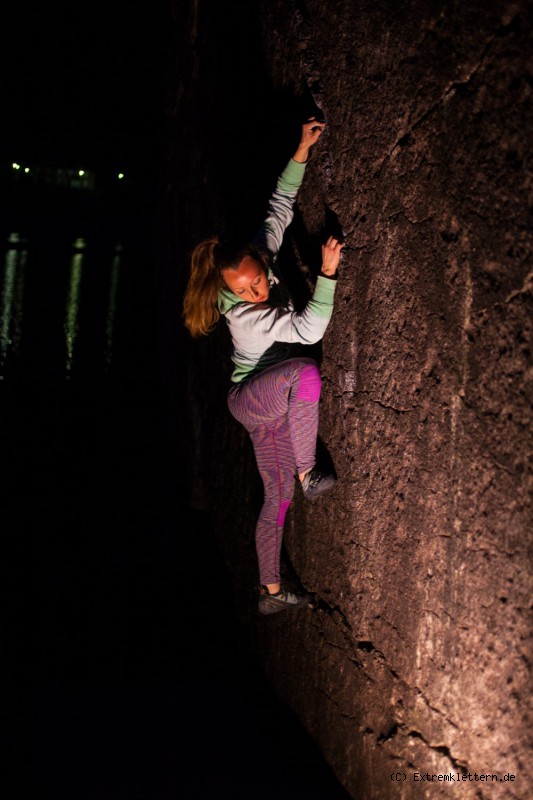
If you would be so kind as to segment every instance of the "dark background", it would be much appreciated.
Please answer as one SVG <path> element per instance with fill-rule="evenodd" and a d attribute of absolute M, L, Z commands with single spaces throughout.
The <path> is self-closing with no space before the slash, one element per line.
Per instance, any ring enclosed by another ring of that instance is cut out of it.
<path fill-rule="evenodd" d="M 169 60 L 170 9 L 166 3 L 128 3 L 123 0 L 108 3 L 97 0 L 89 4 L 78 4 L 53 0 L 49 3 L 12 3 L 3 7 L 1 52 L 3 97 L 2 157 L 9 160 L 46 161 L 86 165 L 87 169 L 119 169 L 126 173 L 133 172 L 148 181 L 160 164 L 165 105 L 166 79 Z"/>
<path fill-rule="evenodd" d="M 191 509 L 184 479 L 189 454 L 167 435 L 177 409 L 168 408 L 166 380 L 160 361 L 158 283 L 161 228 L 158 219 L 168 141 L 166 100 L 175 57 L 169 4 L 118 2 L 82 4 L 59 2 L 3 6 L 1 55 L 3 120 L 0 147 L 3 180 L 1 233 L 4 242 L 12 229 L 27 237 L 29 258 L 20 354 L 9 364 L 0 388 L 1 482 L 6 600 L 2 609 L 4 685 L 1 748 L 5 761 L 2 795 L 10 798 L 274 798 L 332 798 L 345 796 L 313 744 L 268 686 L 249 644 L 248 636 L 234 615 L 231 583 L 211 534 L 209 514 Z M 92 169 L 103 185 L 120 169 L 127 179 L 121 196 L 102 194 L 84 204 L 45 191 L 13 191 L 11 167 L 12 162 Z M 70 375 L 65 374 L 63 314 L 66 273 L 73 238 L 82 234 L 88 243 L 74 363 Z M 104 370 L 102 351 L 104 270 L 118 236 L 124 247 L 112 366 Z"/>

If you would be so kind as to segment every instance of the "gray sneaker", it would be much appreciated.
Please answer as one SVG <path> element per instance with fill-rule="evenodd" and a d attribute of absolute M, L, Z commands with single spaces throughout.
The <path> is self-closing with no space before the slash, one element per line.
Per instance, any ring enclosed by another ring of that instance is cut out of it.
<path fill-rule="evenodd" d="M 336 482 L 335 476 L 320 471 L 316 469 L 312 469 L 305 477 L 301 484 L 304 495 L 306 499 L 313 499 L 319 496 L 333 487 Z"/>
<path fill-rule="evenodd" d="M 258 604 L 259 612 L 264 615 L 268 615 L 292 608 L 301 608 L 307 606 L 313 597 L 310 594 L 293 592 L 287 590 L 282 587 L 278 593 L 274 594 L 270 594 L 265 586 L 259 586 L 260 597 Z"/>

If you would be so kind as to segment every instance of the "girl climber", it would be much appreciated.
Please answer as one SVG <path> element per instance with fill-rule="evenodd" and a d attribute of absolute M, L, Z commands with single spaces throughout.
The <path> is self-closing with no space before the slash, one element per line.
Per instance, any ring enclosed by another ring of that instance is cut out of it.
<path fill-rule="evenodd" d="M 232 337 L 234 366 L 228 398 L 229 411 L 244 426 L 251 436 L 258 468 L 264 484 L 264 502 L 256 528 L 256 546 L 260 573 L 259 612 L 267 614 L 308 605 L 311 595 L 286 590 L 280 583 L 280 553 L 285 516 L 294 492 L 295 468 L 305 497 L 312 500 L 333 486 L 336 478 L 315 468 L 315 457 L 321 384 L 319 369 L 313 359 L 295 357 L 300 344 L 313 344 L 321 339 L 331 318 L 342 242 L 330 236 L 322 248 L 322 265 L 312 297 L 301 312 L 297 312 L 275 266 L 285 230 L 293 218 L 293 206 L 304 175 L 309 150 L 319 139 L 325 124 L 312 117 L 303 125 L 300 144 L 279 179 L 270 201 L 266 219 L 251 243 L 240 248 L 214 238 L 198 244 L 192 253 L 191 272 L 184 300 L 184 323 L 193 337 L 209 333 L 221 315 L 226 319 Z"/>

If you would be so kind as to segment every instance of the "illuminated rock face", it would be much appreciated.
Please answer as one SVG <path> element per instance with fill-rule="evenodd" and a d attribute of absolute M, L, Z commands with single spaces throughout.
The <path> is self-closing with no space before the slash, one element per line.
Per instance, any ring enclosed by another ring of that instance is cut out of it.
<path fill-rule="evenodd" d="M 202 451 L 197 460 L 197 477 L 217 521 L 222 546 L 235 577 L 237 603 L 253 629 L 258 649 L 278 690 L 306 724 L 349 792 L 356 798 L 467 797 L 524 798 L 531 795 L 529 637 L 531 512 L 528 503 L 532 384 L 530 363 L 532 218 L 531 136 L 532 96 L 531 6 L 527 2 L 457 4 L 328 2 L 307 1 L 305 9 L 280 1 L 260 4 L 259 14 L 267 83 L 275 98 L 308 93 L 324 111 L 330 125 L 309 165 L 284 261 L 305 267 L 310 246 L 333 219 L 339 222 L 348 240 L 338 285 L 335 314 L 321 346 L 323 389 L 320 431 L 340 479 L 333 493 L 307 506 L 299 493 L 286 521 L 286 546 L 293 568 L 318 601 L 315 609 L 256 622 L 250 586 L 255 578 L 253 523 L 261 497 L 247 439 L 215 402 L 223 404 L 223 368 L 211 368 L 209 389 L 198 374 L 228 349 L 223 330 L 195 349 L 190 381 Z M 516 775 L 514 782 L 475 781 L 474 774 Z M 454 775 L 454 781 L 417 781 L 417 774 Z"/>

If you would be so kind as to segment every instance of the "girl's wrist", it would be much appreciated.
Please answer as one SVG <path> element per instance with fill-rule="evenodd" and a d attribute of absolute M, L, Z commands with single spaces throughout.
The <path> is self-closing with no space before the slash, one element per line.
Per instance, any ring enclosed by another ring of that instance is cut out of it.
<path fill-rule="evenodd" d="M 301 143 L 300 144 L 294 156 L 293 155 L 293 160 L 299 163 L 306 163 L 309 153 L 309 145 Z"/>

